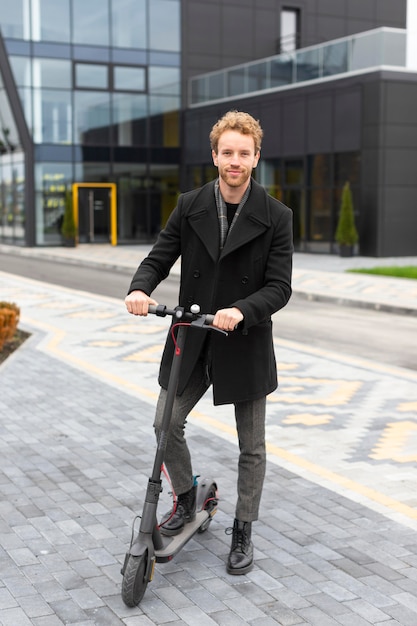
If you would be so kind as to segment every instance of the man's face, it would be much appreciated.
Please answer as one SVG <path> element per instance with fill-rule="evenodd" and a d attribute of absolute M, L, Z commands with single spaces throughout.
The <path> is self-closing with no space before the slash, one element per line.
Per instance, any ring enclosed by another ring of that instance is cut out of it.
<path fill-rule="evenodd" d="M 218 169 L 219 175 L 222 181 L 230 187 L 235 188 L 246 186 L 253 170 L 257 165 L 260 156 L 260 152 L 255 153 L 254 138 L 250 135 L 246 135 L 234 130 L 227 130 L 219 138 L 217 154 L 213 149 L 212 156 L 214 164 Z"/>

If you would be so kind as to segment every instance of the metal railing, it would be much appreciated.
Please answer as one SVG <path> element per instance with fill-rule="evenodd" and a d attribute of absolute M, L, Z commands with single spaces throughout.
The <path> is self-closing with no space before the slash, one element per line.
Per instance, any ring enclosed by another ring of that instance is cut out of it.
<path fill-rule="evenodd" d="M 380 66 L 395 66 L 406 67 L 406 30 L 383 27 L 309 47 L 212 72 L 191 78 L 189 91 L 190 107 L 201 105 L 216 101 L 283 88 L 299 83 L 320 79 Z"/>

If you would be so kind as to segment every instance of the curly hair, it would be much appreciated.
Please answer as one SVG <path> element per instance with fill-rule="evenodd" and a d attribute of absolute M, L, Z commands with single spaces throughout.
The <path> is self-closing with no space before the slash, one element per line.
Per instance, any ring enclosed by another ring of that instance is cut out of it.
<path fill-rule="evenodd" d="M 212 150 L 217 154 L 219 138 L 225 131 L 234 130 L 246 135 L 250 135 L 253 137 L 255 146 L 255 154 L 261 149 L 261 143 L 263 135 L 263 131 L 258 120 L 256 120 L 248 113 L 235 110 L 230 110 L 223 117 L 218 120 L 211 130 L 209 137 Z"/>

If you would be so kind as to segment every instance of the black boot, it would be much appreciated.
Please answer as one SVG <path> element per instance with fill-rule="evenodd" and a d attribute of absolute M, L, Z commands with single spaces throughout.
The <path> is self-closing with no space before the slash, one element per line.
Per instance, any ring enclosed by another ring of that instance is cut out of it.
<path fill-rule="evenodd" d="M 232 575 L 241 575 L 245 574 L 251 570 L 253 565 L 253 545 L 251 541 L 251 522 L 242 522 L 236 519 L 235 518 L 232 533 L 232 543 L 227 564 L 227 572 Z"/>
<path fill-rule="evenodd" d="M 179 534 L 182 530 L 185 524 L 194 521 L 196 514 L 196 493 L 197 487 L 195 484 L 188 492 L 178 495 L 177 506 L 176 510 L 173 516 L 165 523 L 162 521 L 160 525 L 160 530 L 161 534 L 170 536 Z M 164 516 L 164 519 L 168 519 L 172 513 L 169 513 Z"/>

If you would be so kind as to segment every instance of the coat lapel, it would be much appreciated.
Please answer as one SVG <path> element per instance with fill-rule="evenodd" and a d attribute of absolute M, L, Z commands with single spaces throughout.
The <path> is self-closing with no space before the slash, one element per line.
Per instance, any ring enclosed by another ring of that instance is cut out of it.
<path fill-rule="evenodd" d="M 214 193 L 214 182 L 204 186 L 190 207 L 187 215 L 189 224 L 204 245 L 213 261 L 216 262 L 219 256 L 219 226 Z"/>
<path fill-rule="evenodd" d="M 270 227 L 270 218 L 266 192 L 262 186 L 252 179 L 252 187 L 250 195 L 239 216 L 228 236 L 221 256 L 224 257 L 263 233 L 266 229 Z"/>
<path fill-rule="evenodd" d="M 250 195 L 236 223 L 227 238 L 221 256 L 222 258 L 263 233 L 270 225 L 270 217 L 266 191 L 256 181 L 252 180 L 252 187 Z M 204 245 L 213 261 L 217 261 L 219 257 L 219 226 L 214 191 L 214 181 L 202 187 L 200 192 L 195 198 L 187 213 L 189 224 Z"/>

